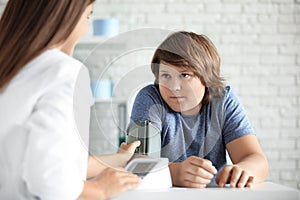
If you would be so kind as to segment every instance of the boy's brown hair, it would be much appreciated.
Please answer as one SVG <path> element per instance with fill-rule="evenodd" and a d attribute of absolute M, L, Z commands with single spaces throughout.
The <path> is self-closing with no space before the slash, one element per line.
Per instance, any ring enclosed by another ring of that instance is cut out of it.
<path fill-rule="evenodd" d="M 158 85 L 159 81 L 159 65 L 162 61 L 171 65 L 187 69 L 192 70 L 206 88 L 205 94 L 202 101 L 202 104 L 207 104 L 210 100 L 212 96 L 219 96 L 223 95 L 224 91 L 224 79 L 220 75 L 220 58 L 216 48 L 209 38 L 204 35 L 199 35 L 191 32 L 179 31 L 181 32 L 176 32 L 167 37 L 159 46 L 156 50 L 153 56 L 151 64 L 151 70 L 155 77 L 155 85 Z"/>

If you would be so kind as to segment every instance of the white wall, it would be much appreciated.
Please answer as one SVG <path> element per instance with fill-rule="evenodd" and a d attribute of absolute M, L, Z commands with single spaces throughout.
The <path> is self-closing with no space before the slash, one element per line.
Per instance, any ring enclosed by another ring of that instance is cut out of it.
<path fill-rule="evenodd" d="M 188 30 L 205 34 L 210 37 L 218 49 L 222 60 L 222 72 L 228 83 L 233 86 L 244 104 L 263 148 L 268 158 L 270 166 L 269 180 L 300 189 L 300 41 L 300 0 L 97 0 L 94 10 L 94 18 L 115 17 L 120 20 L 120 32 L 124 35 L 130 31 L 134 33 L 141 28 L 160 28 L 168 30 Z M 89 59 L 86 63 L 90 69 L 92 78 L 95 73 L 106 71 L 116 84 L 114 95 L 118 97 L 130 96 L 130 90 L 142 84 L 141 80 L 147 82 L 153 80 L 148 66 L 154 48 L 142 49 L 141 46 L 154 47 L 157 41 L 150 44 L 141 44 L 137 51 L 129 51 L 135 48 L 122 40 L 111 46 L 109 41 L 99 46 L 99 54 L 95 62 Z M 105 131 L 110 135 L 111 139 L 115 139 L 117 134 L 116 123 L 112 123 L 111 129 Z M 108 118 L 104 107 L 99 110 L 99 122 Z M 151 40 L 151 34 L 145 34 L 137 43 L 143 40 Z M 74 55 L 84 60 L 79 47 Z M 0 0 L 0 10 L 4 5 L 6 1 Z M 103 147 L 109 141 L 102 140 Z M 139 83 L 132 88 L 135 81 Z M 114 111 L 107 115 L 115 115 Z M 143 76 L 141 69 L 146 71 Z M 116 115 L 111 118 L 116 119 Z"/>

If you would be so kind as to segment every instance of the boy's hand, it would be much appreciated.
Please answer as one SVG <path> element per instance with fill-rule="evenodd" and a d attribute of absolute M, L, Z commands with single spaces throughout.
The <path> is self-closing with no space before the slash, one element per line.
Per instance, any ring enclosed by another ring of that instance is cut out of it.
<path fill-rule="evenodd" d="M 251 187 L 253 183 L 253 176 L 251 176 L 244 170 L 237 165 L 226 165 L 217 176 L 216 178 L 216 182 L 220 187 L 224 187 L 225 184 L 230 184 L 230 187 L 236 188 L 235 187 L 241 188 L 246 187 Z"/>
<path fill-rule="evenodd" d="M 173 185 L 178 186 L 188 187 L 195 188 L 202 188 L 206 187 L 206 185 L 210 183 L 213 177 L 217 172 L 216 168 L 215 168 L 209 160 L 201 158 L 195 156 L 191 156 L 183 162 L 170 164 L 170 170 L 172 178 Z"/>

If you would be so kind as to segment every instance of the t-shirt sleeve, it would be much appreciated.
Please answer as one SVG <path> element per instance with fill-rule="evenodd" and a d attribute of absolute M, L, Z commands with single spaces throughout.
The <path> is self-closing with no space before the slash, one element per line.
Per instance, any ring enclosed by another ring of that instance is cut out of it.
<path fill-rule="evenodd" d="M 144 87 L 137 95 L 135 99 L 131 114 L 131 120 L 129 125 L 135 122 L 143 121 L 145 120 L 149 120 L 155 126 L 160 130 L 162 130 L 162 122 L 164 118 L 165 109 L 163 105 L 163 100 L 162 100 L 158 91 L 153 85 L 149 85 L 149 86 Z"/>
<path fill-rule="evenodd" d="M 236 95 L 232 88 L 228 87 L 226 87 L 225 97 L 224 102 L 224 118 L 223 133 L 225 144 L 226 144 L 242 136 L 250 134 L 255 134 L 255 133 L 252 127 L 248 118 L 245 110 L 239 99 Z"/>

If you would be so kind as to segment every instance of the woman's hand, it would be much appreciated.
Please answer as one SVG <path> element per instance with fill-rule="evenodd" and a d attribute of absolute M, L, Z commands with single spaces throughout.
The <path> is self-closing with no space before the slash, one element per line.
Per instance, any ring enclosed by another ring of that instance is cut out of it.
<path fill-rule="evenodd" d="M 129 144 L 128 144 L 124 142 L 121 144 L 116 155 L 117 157 L 115 158 L 119 160 L 118 161 L 115 165 L 114 163 L 113 166 L 118 167 L 125 167 L 128 162 L 132 159 L 133 159 L 133 155 L 135 151 L 135 150 L 139 145 L 140 147 L 141 142 L 139 141 L 135 141 Z"/>
<path fill-rule="evenodd" d="M 195 188 L 204 188 L 208 184 L 212 181 L 211 180 L 217 172 L 216 168 L 212 165 L 211 161 L 201 158 L 194 156 L 190 157 L 184 161 L 179 163 L 171 163 L 169 167 L 171 173 L 173 185 L 178 186 L 188 187 Z"/>
<path fill-rule="evenodd" d="M 135 141 L 129 144 L 125 143 L 126 142 L 121 143 L 120 147 L 119 148 L 117 153 L 129 153 L 133 154 L 135 150 L 139 145 L 140 147 L 141 142 L 138 140 L 136 141 Z"/>
<path fill-rule="evenodd" d="M 228 165 L 224 167 L 217 176 L 216 178 L 216 182 L 220 187 L 224 187 L 225 184 L 230 184 L 230 187 L 236 188 L 235 187 L 241 188 L 246 187 L 251 187 L 253 183 L 253 176 L 250 176 L 247 172 L 237 165 Z"/>
<path fill-rule="evenodd" d="M 85 181 L 85 184 L 84 189 L 79 199 L 97 199 L 101 200 L 110 199 L 116 196 L 125 191 L 133 189 L 139 186 L 140 181 L 139 177 L 131 173 L 125 172 L 127 171 L 118 170 L 111 168 L 107 168 L 104 170 L 91 181 Z"/>
<path fill-rule="evenodd" d="M 119 147 L 118 153 L 114 154 L 97 156 L 89 156 L 89 161 L 88 165 L 87 178 L 92 178 L 96 176 L 108 167 L 113 167 L 117 168 L 121 167 L 125 167 L 128 162 L 132 157 L 135 150 L 140 144 L 140 141 L 135 141 L 129 144 L 123 143 L 122 143 L 120 149 Z"/>
<path fill-rule="evenodd" d="M 111 198 L 125 191 L 136 188 L 139 184 L 140 182 L 140 178 L 134 174 L 119 170 L 117 170 L 110 168 L 105 169 L 98 177 L 97 175 L 95 182 L 98 186 L 99 190 L 101 190 L 105 197 L 105 199 Z"/>

